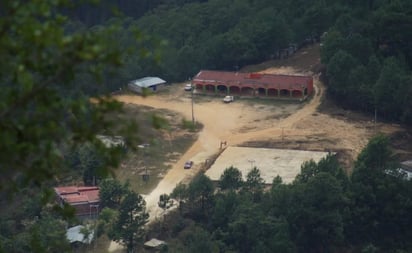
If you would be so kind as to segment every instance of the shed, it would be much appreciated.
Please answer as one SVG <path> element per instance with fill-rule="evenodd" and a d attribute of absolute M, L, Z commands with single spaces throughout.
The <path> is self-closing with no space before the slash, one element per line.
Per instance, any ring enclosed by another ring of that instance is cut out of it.
<path fill-rule="evenodd" d="M 166 81 L 158 77 L 145 77 L 140 79 L 139 79 L 129 82 L 128 87 L 131 91 L 138 93 L 142 93 L 142 91 L 146 89 L 155 92 L 153 91 L 157 91 L 160 87 L 162 85 L 166 84 Z"/>
<path fill-rule="evenodd" d="M 82 233 L 82 229 L 85 229 L 86 227 L 82 225 L 78 225 L 70 228 L 66 230 L 66 236 L 67 240 L 71 243 L 79 243 L 90 244 L 94 237 L 94 231 L 90 231 L 87 238 L 85 238 L 85 234 Z"/>
<path fill-rule="evenodd" d="M 409 171 L 412 172 L 412 160 L 409 160 L 401 162 L 401 168 Z"/>
<path fill-rule="evenodd" d="M 114 136 L 100 135 L 96 135 L 96 138 L 100 140 L 107 148 L 118 147 L 125 147 L 125 141 L 123 137 L 121 136 Z"/>
<path fill-rule="evenodd" d="M 164 245 L 168 245 L 167 244 L 165 241 L 159 240 L 155 238 L 152 238 L 152 239 L 144 243 L 144 245 L 146 248 L 155 249 L 159 249 L 163 247 Z"/>
<path fill-rule="evenodd" d="M 403 175 L 404 175 L 407 180 L 412 180 L 412 160 L 409 160 L 401 162 L 401 168 L 399 169 Z"/>

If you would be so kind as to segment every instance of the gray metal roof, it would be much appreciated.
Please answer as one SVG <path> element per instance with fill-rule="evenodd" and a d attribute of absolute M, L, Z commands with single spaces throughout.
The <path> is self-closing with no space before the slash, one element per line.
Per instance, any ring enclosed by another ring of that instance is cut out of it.
<path fill-rule="evenodd" d="M 143 88 L 147 88 L 152 86 L 166 83 L 166 81 L 158 77 L 146 77 L 139 79 L 129 82 L 132 84 Z"/>
<path fill-rule="evenodd" d="M 167 243 L 165 241 L 159 240 L 155 238 L 152 238 L 152 239 L 144 243 L 144 246 L 151 248 L 157 248 L 163 245 L 166 245 Z"/>
<path fill-rule="evenodd" d="M 410 170 L 408 171 L 412 172 L 412 160 L 409 160 L 401 162 L 401 167 L 406 170 Z"/>
<path fill-rule="evenodd" d="M 86 228 L 82 225 L 77 225 L 79 226 L 72 227 L 68 229 L 67 228 L 66 237 L 70 243 L 79 242 L 90 244 L 93 239 L 94 235 L 94 231 L 89 231 L 91 232 L 88 236 L 88 238 L 85 238 L 84 234 L 82 233 L 81 232 L 83 228 Z"/>
<path fill-rule="evenodd" d="M 99 139 L 107 148 L 116 147 L 120 147 L 125 146 L 125 141 L 123 137 L 121 136 L 114 136 L 100 135 L 96 135 L 97 139 Z"/>

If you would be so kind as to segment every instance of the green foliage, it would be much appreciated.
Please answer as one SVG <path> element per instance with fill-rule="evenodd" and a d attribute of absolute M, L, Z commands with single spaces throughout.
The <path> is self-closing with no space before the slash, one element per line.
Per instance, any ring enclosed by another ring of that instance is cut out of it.
<path fill-rule="evenodd" d="M 170 196 L 175 199 L 179 202 L 179 210 L 182 215 L 183 213 L 183 207 L 188 207 L 184 209 L 195 218 L 203 219 L 207 218 L 213 205 L 214 201 L 214 186 L 212 181 L 206 176 L 202 173 L 200 173 L 187 185 L 180 183 L 176 186 Z"/>
<path fill-rule="evenodd" d="M 246 181 L 245 182 L 242 188 L 242 191 L 247 194 L 251 194 L 252 198 L 256 201 L 259 201 L 263 192 L 264 186 L 264 181 L 262 177 L 260 175 L 260 171 L 258 168 L 254 167 L 251 171 L 248 172 Z"/>
<path fill-rule="evenodd" d="M 378 252 L 378 248 L 376 247 L 372 244 L 370 244 L 366 245 L 362 250 L 361 253 L 374 253 Z"/>
<path fill-rule="evenodd" d="M 171 195 L 172 199 L 173 198 L 180 200 L 185 199 L 188 195 L 188 190 L 186 185 L 181 183 L 178 183 L 172 192 Z"/>
<path fill-rule="evenodd" d="M 291 204 L 290 202 L 292 201 L 291 196 L 291 192 L 290 185 L 282 184 L 281 180 L 282 179 L 278 176 L 274 178 L 272 186 L 270 190 L 270 193 L 268 197 L 265 201 L 271 207 L 267 208 L 271 210 L 270 211 L 275 217 L 284 215 L 285 213 L 285 207 L 286 207 Z"/>
<path fill-rule="evenodd" d="M 98 181 L 104 176 L 99 174 L 104 163 L 104 158 L 100 156 L 96 149 L 91 145 L 86 143 L 86 144 L 80 146 L 75 150 L 71 153 L 66 156 L 66 160 L 69 168 L 76 171 L 76 173 L 80 173 L 83 174 L 83 181 L 85 185 L 97 185 Z"/>
<path fill-rule="evenodd" d="M 179 235 L 180 243 L 170 248 L 168 252 L 185 253 L 197 252 L 202 253 L 218 253 L 219 251 L 218 247 L 216 242 L 211 239 L 211 236 L 208 231 L 205 230 L 200 227 L 196 226 L 191 226 Z"/>
<path fill-rule="evenodd" d="M 387 137 L 383 135 L 377 135 L 369 141 L 369 142 L 359 155 L 357 160 L 355 164 L 355 172 L 357 168 L 365 168 L 369 170 L 375 174 L 383 173 L 385 169 L 390 169 L 393 165 L 393 161 L 392 152 L 389 147 L 389 141 Z M 356 176 L 356 173 L 353 174 Z"/>
<path fill-rule="evenodd" d="M 2 19 L 0 23 L 0 55 L 3 61 L 0 70 L 1 101 L 0 106 L 0 133 L 1 145 L 0 165 L 2 172 L 0 186 L 2 191 L 14 192 L 15 189 L 34 184 L 39 185 L 46 180 L 52 179 L 62 171 L 63 149 L 75 149 L 79 143 L 89 142 L 103 150 L 94 135 L 109 125 L 103 116 L 107 112 L 119 109 L 121 105 L 109 100 L 103 100 L 92 104 L 88 97 L 83 96 L 77 86 L 71 86 L 81 72 L 93 75 L 89 86 L 97 85 L 103 66 L 119 66 L 121 53 L 118 47 L 104 39 L 116 30 L 115 25 L 99 29 L 68 31 L 68 18 L 62 14 L 68 3 L 64 1 L 47 1 L 41 3 L 34 1 L 2 1 Z M 106 150 L 107 161 L 101 169 L 102 174 L 107 175 L 109 167 L 117 163 L 118 158 Z"/>
<path fill-rule="evenodd" d="M 404 83 L 409 82 L 408 77 L 406 77 L 405 72 L 397 61 L 393 58 L 387 58 L 383 63 L 382 69 L 380 73 L 379 77 L 374 87 L 375 92 L 374 95 L 376 108 L 385 118 L 393 120 L 399 119 L 403 110 L 403 104 L 400 100 L 399 102 L 398 99 L 403 97 L 403 93 L 408 91 L 403 88 L 408 86 L 411 87 L 410 83 L 406 84 Z"/>
<path fill-rule="evenodd" d="M 38 252 L 70 252 L 70 245 L 66 238 L 66 228 L 67 224 L 61 220 L 50 216 L 44 216 L 40 219 L 26 222 L 24 232 L 20 233 L 9 242 L 2 245 L 4 243 L 0 243 L 0 245 L 5 248 L 0 248 L 0 252 Z"/>
<path fill-rule="evenodd" d="M 216 196 L 216 201 L 214 205 L 211 219 L 211 223 L 214 227 L 215 228 L 227 229 L 229 222 L 232 218 L 233 213 L 235 212 L 237 208 L 240 203 L 240 200 L 237 195 L 234 191 L 229 191 L 228 193 Z"/>
<path fill-rule="evenodd" d="M 282 185 L 283 181 L 281 177 L 278 175 L 272 180 L 272 189 L 273 189 L 281 185 Z"/>
<path fill-rule="evenodd" d="M 197 127 L 197 123 L 192 121 L 190 121 L 186 119 L 182 119 L 182 127 L 183 129 L 187 129 L 191 131 L 195 131 L 196 127 Z"/>
<path fill-rule="evenodd" d="M 118 180 L 112 179 L 105 179 L 100 183 L 99 188 L 100 186 L 99 192 L 100 204 L 102 208 L 106 207 L 110 208 L 115 209 L 119 208 L 125 196 L 129 191 L 128 186 L 128 184 L 121 184 Z"/>
<path fill-rule="evenodd" d="M 306 161 L 302 164 L 301 169 L 301 173 L 296 176 L 295 181 L 300 183 L 304 183 L 308 182 L 309 179 L 317 175 L 319 172 L 317 164 L 312 160 L 308 161 Z"/>
<path fill-rule="evenodd" d="M 169 126 L 168 121 L 164 118 L 156 114 L 152 114 L 151 116 L 151 120 L 153 128 L 158 129 L 158 130 L 161 129 L 168 128 Z"/>
<path fill-rule="evenodd" d="M 112 231 L 108 234 L 111 239 L 116 241 L 122 244 L 127 247 L 127 252 L 134 252 L 134 250 L 138 244 L 143 242 L 145 233 L 144 226 L 148 221 L 149 215 L 145 210 L 146 204 L 142 196 L 131 191 L 129 191 L 123 199 L 119 208 L 119 213 L 117 219 L 114 224 Z"/>
<path fill-rule="evenodd" d="M 303 183 L 296 186 L 293 203 L 290 208 L 290 216 L 289 221 L 293 226 L 292 233 L 297 242 L 298 247 L 306 250 L 310 252 L 315 252 L 323 249 L 327 251 L 333 249 L 333 246 L 339 245 L 343 240 L 343 221 L 341 211 L 345 206 L 344 198 L 342 189 L 339 183 L 334 177 L 325 172 L 321 172 L 315 176 L 309 179 L 307 183 Z"/>
<path fill-rule="evenodd" d="M 368 5 L 356 5 L 356 9 L 351 9 L 341 13 L 337 18 L 335 24 L 330 27 L 328 33 L 322 38 L 321 61 L 326 64 L 328 81 L 331 95 L 343 106 L 372 113 L 376 110 L 379 116 L 392 121 L 400 121 L 410 124 L 410 102 L 412 55 L 411 46 L 405 41 L 409 41 L 412 37 L 410 30 L 412 24 L 410 16 L 412 5 L 406 0 L 398 1 L 369 1 Z M 353 7 L 348 5 L 349 9 Z"/>
<path fill-rule="evenodd" d="M 331 60 L 335 53 L 337 53 L 336 49 L 342 47 L 343 43 L 343 37 L 341 33 L 335 29 L 332 29 L 324 36 L 322 38 L 321 59 L 322 63 L 329 65 L 330 60 Z"/>
<path fill-rule="evenodd" d="M 356 59 L 351 55 L 344 51 L 340 50 L 333 55 L 328 65 L 327 72 L 327 76 L 329 79 L 329 86 L 331 94 L 339 94 L 344 99 L 351 95 L 349 88 L 348 90 L 349 79 L 349 75 L 341 70 L 344 69 L 349 72 L 357 65 Z"/>
<path fill-rule="evenodd" d="M 33 188 L 27 188 L 14 194 L 14 199 L 6 198 L 1 199 L 0 238 L 0 252 L 71 252 L 65 235 L 67 227 L 78 221 L 74 217 L 74 207 L 67 205 L 61 206 L 51 203 L 55 198 L 54 190 L 50 189 L 50 185 L 46 184 L 42 186 L 48 190 Z M 54 240 L 49 243 L 48 240 Z"/>
<path fill-rule="evenodd" d="M 171 207 L 172 202 L 171 201 L 170 196 L 166 194 L 163 194 L 159 196 L 158 206 L 163 209 L 165 210 Z"/>
<path fill-rule="evenodd" d="M 232 166 L 230 167 L 225 169 L 219 180 L 219 188 L 222 190 L 235 190 L 239 189 L 242 185 L 243 184 L 242 173 L 236 168 Z"/>
<path fill-rule="evenodd" d="M 104 234 L 108 234 L 112 233 L 112 230 L 114 226 L 114 224 L 117 219 L 118 215 L 118 211 L 116 210 L 105 207 L 101 211 L 98 218 L 97 227 L 97 236 L 99 237 Z"/>
<path fill-rule="evenodd" d="M 214 187 L 212 182 L 207 176 L 201 173 L 195 177 L 190 183 L 187 190 L 188 192 L 188 200 L 194 209 L 200 209 L 200 215 L 207 215 L 207 213 L 211 207 L 213 203 Z"/>
<path fill-rule="evenodd" d="M 182 209 L 183 205 L 185 199 L 187 199 L 188 193 L 188 187 L 184 184 L 180 183 L 178 184 L 177 184 L 170 195 L 170 196 L 178 201 L 179 208 L 179 212 L 182 213 Z"/>
<path fill-rule="evenodd" d="M 342 186 L 347 186 L 348 182 L 348 177 L 340 166 L 335 155 L 330 154 L 316 163 L 312 160 L 304 162 L 301 167 L 301 172 L 295 177 L 294 183 L 306 183 L 312 178 L 316 176 L 320 173 L 327 173 L 339 180 Z"/>
<path fill-rule="evenodd" d="M 410 249 L 411 244 L 406 242 L 406 236 L 410 236 L 412 232 L 406 226 L 412 222 L 410 216 L 404 216 L 405 212 L 409 212 L 412 208 L 411 201 L 411 182 L 407 180 L 396 172 L 398 167 L 393 161 L 388 145 L 388 139 L 384 136 L 377 136 L 370 141 L 365 149 L 361 153 L 356 162 L 354 171 L 351 178 L 351 190 L 350 194 L 351 206 L 351 215 L 346 228 L 347 236 L 353 244 L 369 247 L 365 242 L 368 242 L 374 246 L 384 251 L 391 249 Z"/>
<path fill-rule="evenodd" d="M 281 50 L 290 46 L 291 42 L 302 46 L 306 40 L 316 40 L 334 20 L 336 16 L 337 8 L 333 5 L 326 5 L 318 1 L 314 4 L 301 4 L 295 5 L 294 1 L 287 1 L 281 4 L 277 1 L 246 1 L 215 0 L 211 1 L 199 1 L 194 3 L 176 6 L 172 4 L 165 5 L 156 9 L 136 21 L 137 26 L 143 28 L 146 33 L 153 34 L 167 43 L 162 43 L 163 60 L 158 67 L 140 62 L 142 72 L 150 74 L 154 72 L 162 73 L 169 80 L 186 80 L 197 73 L 201 69 L 216 69 L 237 70 L 248 64 L 259 62 L 280 56 Z"/>

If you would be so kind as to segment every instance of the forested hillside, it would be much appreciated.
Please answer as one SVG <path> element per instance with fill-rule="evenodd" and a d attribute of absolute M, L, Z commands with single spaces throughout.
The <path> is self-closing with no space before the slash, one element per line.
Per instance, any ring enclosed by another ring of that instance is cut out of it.
<path fill-rule="evenodd" d="M 330 94 L 343 106 L 368 112 L 376 111 L 378 117 L 388 120 L 400 121 L 408 124 L 412 124 L 412 77 L 411 73 L 412 61 L 412 3 L 408 1 L 369 1 L 368 5 L 357 4 L 355 8 L 340 15 L 333 26 L 331 26 L 323 38 L 322 61 L 326 66 L 326 73 Z"/>
<path fill-rule="evenodd" d="M 131 31 L 140 30 L 139 38 L 150 44 L 149 48 L 138 55 L 129 53 L 124 60 L 125 65 L 122 69 L 120 79 L 107 79 L 112 84 L 120 85 L 137 76 L 154 75 L 160 75 L 170 82 L 188 80 L 201 69 L 238 70 L 246 65 L 280 57 L 281 51 L 290 48 L 296 48 L 319 40 L 321 34 L 326 31 L 343 9 L 341 5 L 318 3 L 307 1 L 249 1 L 215 0 L 211 1 L 192 1 L 186 4 L 170 2 L 152 8 L 144 15 L 114 16 L 107 22 L 121 22 L 123 29 L 117 38 L 124 48 L 136 42 L 131 38 Z M 141 60 L 140 55 L 149 57 Z"/>

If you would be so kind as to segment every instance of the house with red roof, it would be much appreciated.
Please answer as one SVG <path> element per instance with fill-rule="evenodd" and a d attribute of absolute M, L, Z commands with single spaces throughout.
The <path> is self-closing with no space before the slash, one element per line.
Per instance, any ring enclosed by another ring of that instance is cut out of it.
<path fill-rule="evenodd" d="M 97 218 L 100 211 L 99 187 L 93 186 L 63 186 L 61 187 L 56 187 L 54 188 L 57 198 L 58 204 L 62 205 L 65 203 L 75 208 L 75 215 L 79 218 L 83 219 L 92 218 Z"/>
<path fill-rule="evenodd" d="M 275 98 L 303 99 L 312 94 L 314 90 L 313 87 L 313 76 L 293 75 L 281 75 L 258 73 L 247 73 L 235 72 L 219 71 L 201 70 L 192 80 L 192 84 L 195 88 L 197 93 L 208 94 L 214 94 L 239 96 L 250 97 Z"/>

